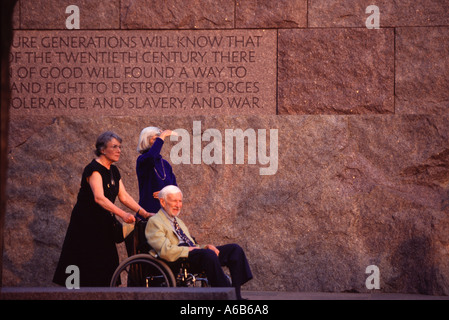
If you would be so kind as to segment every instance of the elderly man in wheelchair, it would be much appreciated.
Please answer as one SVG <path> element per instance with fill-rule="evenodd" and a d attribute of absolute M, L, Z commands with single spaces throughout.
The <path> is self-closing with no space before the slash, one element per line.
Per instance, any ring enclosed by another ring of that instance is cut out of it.
<path fill-rule="evenodd" d="M 198 245 L 187 227 L 179 217 L 182 207 L 182 200 L 183 196 L 181 190 L 175 186 L 167 186 L 160 191 L 159 196 L 162 209 L 149 219 L 145 227 L 145 236 L 147 243 L 144 242 L 136 224 L 135 246 L 138 254 L 127 259 L 118 267 L 111 282 L 111 286 L 118 285 L 121 280 L 120 275 L 124 269 L 128 276 L 127 285 L 138 282 L 147 286 L 170 286 L 195 284 L 198 280 L 213 287 L 235 287 L 237 299 L 241 299 L 240 286 L 252 279 L 252 274 L 243 250 L 238 244 L 229 244 L 216 247 L 210 244 L 204 245 Z M 232 283 L 224 272 L 221 266 L 227 266 L 231 275 Z M 180 270 L 176 277 L 170 270 Z M 139 253 L 148 249 L 151 254 L 144 254 Z"/>

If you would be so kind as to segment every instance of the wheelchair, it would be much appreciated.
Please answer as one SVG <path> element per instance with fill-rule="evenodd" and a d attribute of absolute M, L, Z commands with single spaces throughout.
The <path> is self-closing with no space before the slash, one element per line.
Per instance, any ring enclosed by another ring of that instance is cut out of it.
<path fill-rule="evenodd" d="M 164 261 L 159 257 L 155 257 L 149 253 L 151 248 L 146 239 L 145 234 L 146 221 L 138 219 L 135 221 L 133 251 L 132 255 L 119 264 L 113 275 L 110 283 L 110 287 L 208 287 L 208 282 L 204 273 L 190 273 L 188 264 L 184 258 L 172 263 Z"/>

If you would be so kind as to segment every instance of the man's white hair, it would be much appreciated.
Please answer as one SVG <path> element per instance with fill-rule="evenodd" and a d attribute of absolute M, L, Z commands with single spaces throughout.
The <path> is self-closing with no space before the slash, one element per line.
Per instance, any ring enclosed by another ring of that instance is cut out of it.
<path fill-rule="evenodd" d="M 176 186 L 172 185 L 169 185 L 165 187 L 159 192 L 158 198 L 166 200 L 168 195 L 173 194 L 181 193 L 182 196 L 182 194 L 181 190 Z"/>

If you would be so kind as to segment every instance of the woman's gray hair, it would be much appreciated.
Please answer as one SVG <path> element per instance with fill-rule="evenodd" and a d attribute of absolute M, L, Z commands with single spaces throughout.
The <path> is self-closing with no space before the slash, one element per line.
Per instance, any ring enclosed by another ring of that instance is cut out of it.
<path fill-rule="evenodd" d="M 142 130 L 140 134 L 137 147 L 137 151 L 142 154 L 145 152 L 150 149 L 151 145 L 150 145 L 149 141 L 152 137 L 156 135 L 160 135 L 161 131 L 161 129 L 157 127 L 147 127 Z"/>
<path fill-rule="evenodd" d="M 181 193 L 182 196 L 182 192 L 181 191 L 177 186 L 173 185 L 169 185 L 165 187 L 159 192 L 158 197 L 159 199 L 163 199 L 166 200 L 168 195 L 173 194 Z"/>
<path fill-rule="evenodd" d="M 107 143 L 111 141 L 114 138 L 120 142 L 121 143 L 122 143 L 122 139 L 115 133 L 111 131 L 107 131 L 103 133 L 97 138 L 95 148 L 96 146 L 96 150 L 94 151 L 96 156 L 101 156 L 99 155 L 103 154 L 103 150 L 107 147 Z"/>

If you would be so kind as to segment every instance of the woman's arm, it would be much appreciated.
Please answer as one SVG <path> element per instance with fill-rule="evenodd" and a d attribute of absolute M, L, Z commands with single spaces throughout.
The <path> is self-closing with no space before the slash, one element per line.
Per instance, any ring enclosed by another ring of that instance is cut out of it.
<path fill-rule="evenodd" d="M 120 180 L 119 183 L 119 190 L 118 197 L 121 203 L 122 203 L 127 207 L 137 213 L 137 212 L 142 216 L 145 218 L 149 218 L 151 216 L 155 214 L 153 213 L 149 213 L 144 209 L 130 196 L 126 190 L 122 180 Z"/>
<path fill-rule="evenodd" d="M 93 192 L 95 202 L 105 209 L 120 217 L 127 223 L 131 223 L 135 221 L 135 217 L 133 215 L 126 212 L 115 205 L 107 198 L 104 195 L 103 183 L 102 178 L 99 172 L 94 171 L 90 177 L 88 177 L 88 182 Z"/>
<path fill-rule="evenodd" d="M 173 135 L 178 135 L 177 133 L 171 130 L 164 130 L 160 135 L 160 136 L 156 138 L 153 144 L 147 152 L 143 153 L 140 159 L 143 161 L 149 160 L 154 161 L 155 158 L 159 156 L 166 137 Z"/>

